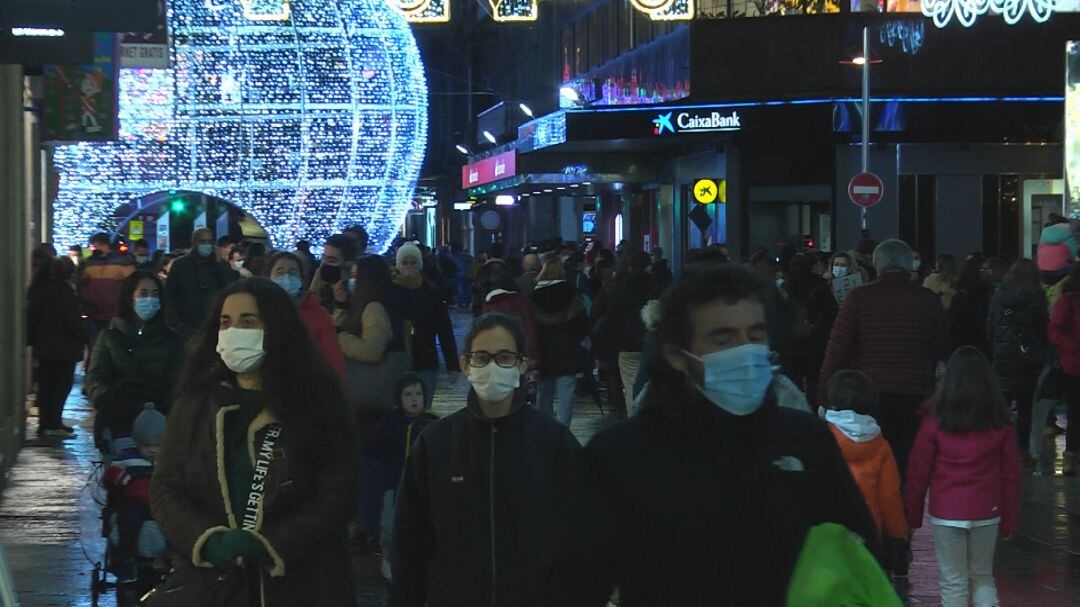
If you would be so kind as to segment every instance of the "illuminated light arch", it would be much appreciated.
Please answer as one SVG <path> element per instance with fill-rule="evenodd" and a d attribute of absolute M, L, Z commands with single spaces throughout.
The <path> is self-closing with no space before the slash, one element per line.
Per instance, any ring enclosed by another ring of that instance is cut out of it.
<path fill-rule="evenodd" d="M 203 192 L 234 203 L 265 228 L 274 246 L 285 248 L 304 238 L 319 246 L 327 236 L 355 223 L 366 226 L 373 250 L 384 251 L 396 235 L 411 204 L 427 141 L 427 90 L 420 56 L 408 24 L 381 0 L 291 0 L 287 21 L 251 21 L 239 0 L 168 0 L 170 33 L 173 39 L 173 67 L 167 70 L 121 69 L 119 87 L 120 123 L 119 141 L 58 146 L 53 159 L 61 180 L 55 205 L 54 240 L 59 245 L 81 244 L 98 229 L 112 229 L 111 216 L 119 206 L 157 191 L 174 189 Z M 284 0 L 260 0 L 265 6 Z"/>

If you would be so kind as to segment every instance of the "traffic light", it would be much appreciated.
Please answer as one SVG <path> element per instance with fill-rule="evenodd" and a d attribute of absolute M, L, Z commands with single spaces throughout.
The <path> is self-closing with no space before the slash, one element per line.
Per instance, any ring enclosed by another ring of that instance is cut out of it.
<path fill-rule="evenodd" d="M 186 211 L 186 206 L 183 199 L 173 199 L 170 206 L 172 212 L 178 214 L 182 213 Z"/>

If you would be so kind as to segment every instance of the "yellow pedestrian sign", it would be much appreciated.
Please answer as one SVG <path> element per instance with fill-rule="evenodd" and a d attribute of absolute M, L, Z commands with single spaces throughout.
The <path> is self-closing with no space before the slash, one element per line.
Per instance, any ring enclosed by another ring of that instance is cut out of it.
<path fill-rule="evenodd" d="M 715 202 L 726 203 L 726 180 L 701 179 L 696 182 L 693 189 L 694 198 L 698 203 L 705 204 L 711 204 Z"/>

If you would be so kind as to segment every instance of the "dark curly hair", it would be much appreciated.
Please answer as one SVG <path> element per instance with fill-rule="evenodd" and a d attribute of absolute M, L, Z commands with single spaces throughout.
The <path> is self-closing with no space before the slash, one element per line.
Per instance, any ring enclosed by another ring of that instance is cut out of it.
<path fill-rule="evenodd" d="M 234 294 L 247 293 L 255 298 L 265 330 L 264 348 L 267 354 L 259 371 L 264 407 L 279 419 L 286 430 L 295 434 L 306 448 L 317 450 L 321 444 L 348 450 L 352 440 L 351 423 L 339 379 L 313 341 L 290 296 L 274 282 L 263 278 L 251 278 L 233 283 L 220 293 L 205 322 L 188 347 L 185 364 L 175 401 L 183 406 L 210 406 L 210 395 L 219 390 L 222 384 L 235 385 L 235 374 L 225 366 L 217 352 L 220 316 L 226 299 Z"/>

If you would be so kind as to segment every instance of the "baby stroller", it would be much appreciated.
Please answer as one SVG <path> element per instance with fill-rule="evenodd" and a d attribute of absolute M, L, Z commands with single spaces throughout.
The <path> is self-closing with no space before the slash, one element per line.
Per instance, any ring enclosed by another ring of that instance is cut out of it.
<path fill-rule="evenodd" d="M 165 554 L 167 546 L 159 527 L 153 519 L 145 499 L 134 499 L 133 492 L 146 491 L 153 470 L 152 463 L 142 458 L 131 435 L 134 420 L 148 403 L 142 399 L 149 394 L 136 384 L 120 385 L 101 396 L 95 404 L 98 414 L 95 424 L 95 443 L 102 455 L 102 483 L 105 487 L 105 498 L 101 516 L 105 550 L 102 560 L 94 565 L 91 583 L 92 604 L 96 607 L 102 594 L 115 590 L 117 607 L 135 606 L 143 595 L 162 580 L 169 567 Z"/>

